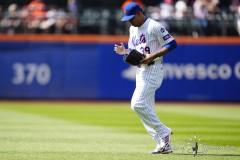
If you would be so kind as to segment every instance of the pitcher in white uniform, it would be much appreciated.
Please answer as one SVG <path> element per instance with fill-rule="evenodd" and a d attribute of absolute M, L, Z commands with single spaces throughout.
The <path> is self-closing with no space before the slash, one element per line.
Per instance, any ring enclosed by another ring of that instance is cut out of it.
<path fill-rule="evenodd" d="M 146 17 L 143 13 L 141 7 L 135 3 L 131 3 L 124 7 L 124 12 L 125 16 L 122 18 L 122 21 L 128 21 L 131 25 L 129 30 L 130 34 L 128 44 L 128 49 L 125 48 L 121 41 L 120 45 L 115 44 L 114 51 L 118 54 L 123 55 L 129 53 L 131 49 L 135 49 L 143 54 L 146 54 L 146 58 L 142 60 L 136 71 L 136 86 L 131 102 L 131 107 L 137 114 L 141 119 L 144 126 L 153 139 L 157 144 L 155 149 L 149 153 L 154 154 L 167 154 L 172 152 L 172 148 L 170 142 L 170 136 L 172 132 L 170 128 L 163 124 L 159 119 L 156 113 L 154 108 L 155 102 L 155 94 L 156 90 L 160 87 L 163 80 L 163 56 L 171 51 L 177 47 L 177 44 L 175 40 L 164 27 L 161 23 L 158 22 Z"/>

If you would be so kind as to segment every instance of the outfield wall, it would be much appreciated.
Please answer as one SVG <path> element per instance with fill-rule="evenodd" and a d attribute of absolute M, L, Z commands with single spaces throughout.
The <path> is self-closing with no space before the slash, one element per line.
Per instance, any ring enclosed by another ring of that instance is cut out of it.
<path fill-rule="evenodd" d="M 0 35 L 0 98 L 18 98 L 30 99 L 34 98 L 49 99 L 100 99 L 123 100 L 131 98 L 135 85 L 134 78 L 135 68 L 123 62 L 122 57 L 115 54 L 113 50 L 114 43 L 122 41 L 127 44 L 127 36 L 105 36 L 83 35 L 16 35 L 14 36 Z M 180 100 L 203 101 L 240 101 L 240 37 L 230 38 L 211 37 L 194 39 L 190 37 L 176 37 L 178 44 L 178 48 L 164 57 L 165 74 L 165 78 L 161 87 L 156 94 L 156 100 Z"/>

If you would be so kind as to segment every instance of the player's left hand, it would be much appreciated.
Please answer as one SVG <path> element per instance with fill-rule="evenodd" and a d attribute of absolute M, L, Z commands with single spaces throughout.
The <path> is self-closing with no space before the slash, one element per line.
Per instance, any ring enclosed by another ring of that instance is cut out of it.
<path fill-rule="evenodd" d="M 154 60 L 154 59 L 152 55 L 153 54 L 146 54 L 146 57 L 139 63 L 142 64 L 148 64 Z"/>

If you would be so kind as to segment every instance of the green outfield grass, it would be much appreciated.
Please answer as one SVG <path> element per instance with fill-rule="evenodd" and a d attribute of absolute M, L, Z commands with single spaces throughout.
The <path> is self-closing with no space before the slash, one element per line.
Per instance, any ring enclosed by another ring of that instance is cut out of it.
<path fill-rule="evenodd" d="M 130 108 L 128 103 L 113 102 L 109 103 L 97 102 L 91 103 L 85 102 L 17 102 L 0 101 L 0 160 L 94 160 L 186 160 L 199 159 L 210 160 L 214 159 L 219 160 L 227 159 L 232 160 L 236 160 L 240 159 L 240 104 L 196 104 L 192 103 L 188 104 L 180 103 L 156 103 L 156 110 L 162 122 L 173 129 L 172 144 L 174 148 L 174 153 L 167 155 L 150 155 L 146 153 L 154 148 L 155 144 L 143 127 L 140 120 Z M 197 142 L 199 145 L 198 155 L 194 157 L 191 147 L 192 142 Z"/>

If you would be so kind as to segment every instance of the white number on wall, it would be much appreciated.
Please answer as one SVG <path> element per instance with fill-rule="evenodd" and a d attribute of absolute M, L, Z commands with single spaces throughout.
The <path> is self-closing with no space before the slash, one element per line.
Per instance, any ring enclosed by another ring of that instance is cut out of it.
<path fill-rule="evenodd" d="M 32 63 L 25 63 L 27 64 L 19 63 L 15 63 L 12 65 L 13 73 L 12 83 L 16 85 L 25 84 L 29 85 L 33 83 L 33 82 L 35 79 L 37 83 L 41 85 L 45 85 L 49 83 L 51 76 L 51 70 L 48 64 L 44 63 L 40 64 Z"/>

